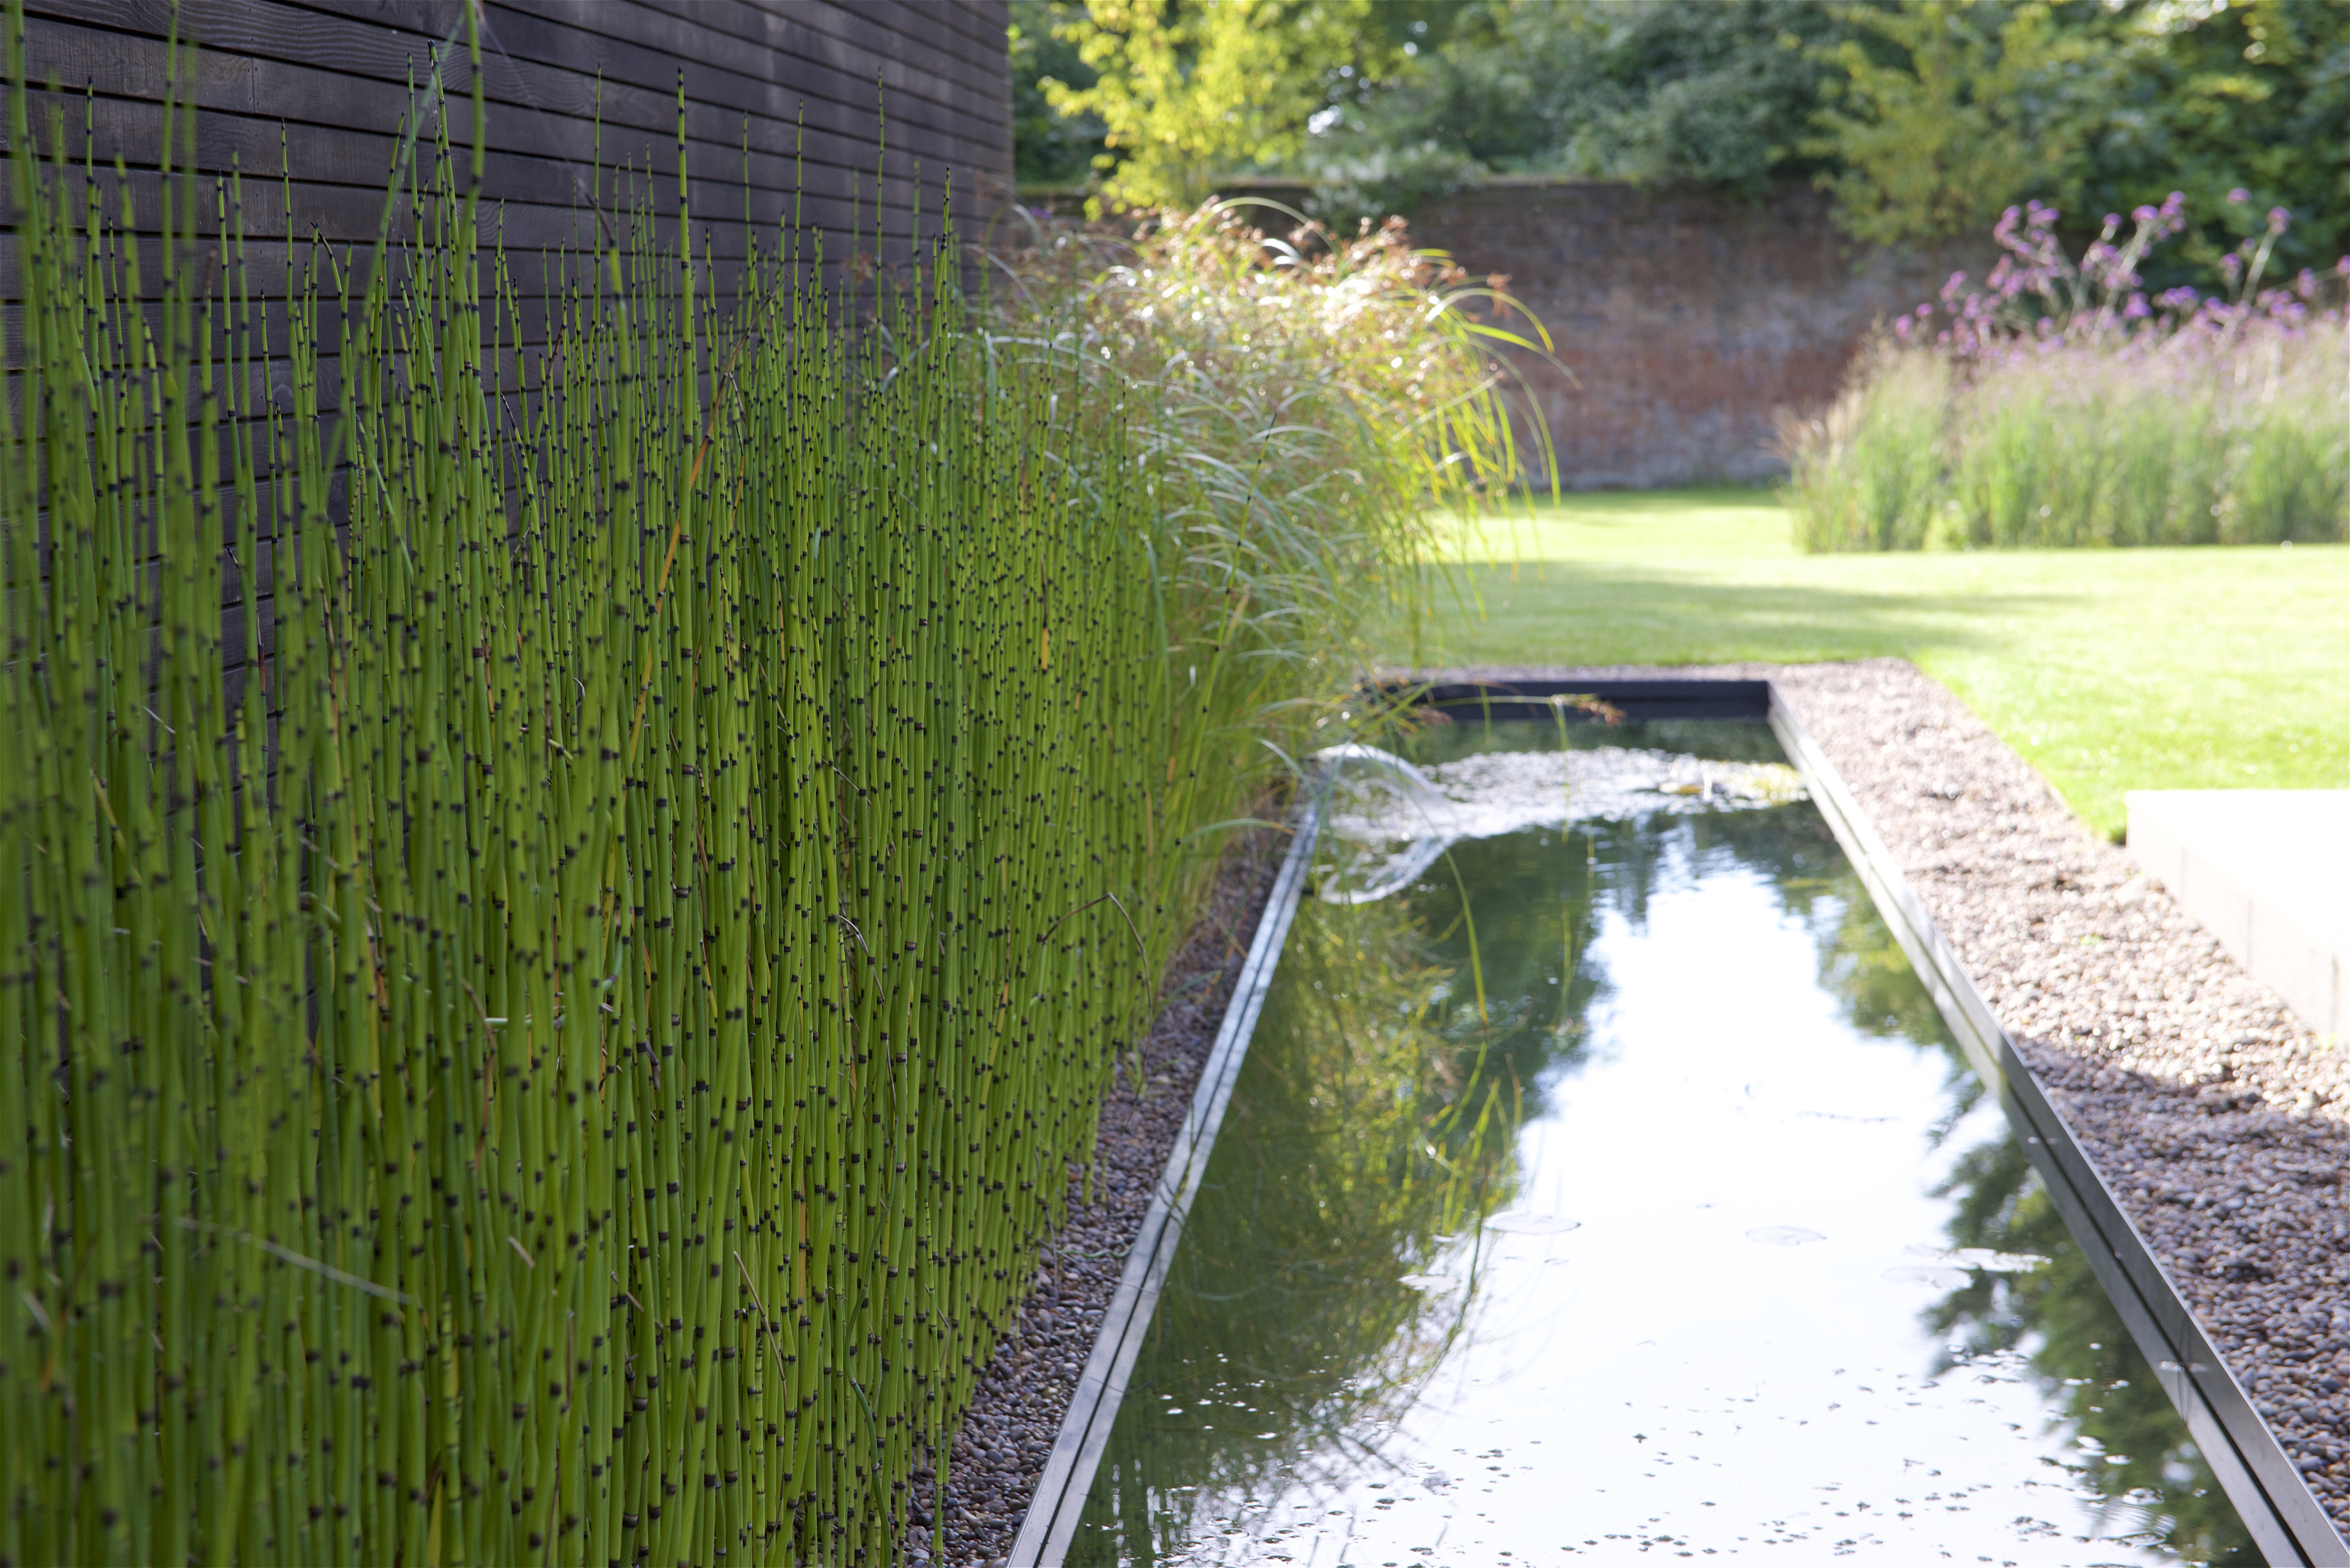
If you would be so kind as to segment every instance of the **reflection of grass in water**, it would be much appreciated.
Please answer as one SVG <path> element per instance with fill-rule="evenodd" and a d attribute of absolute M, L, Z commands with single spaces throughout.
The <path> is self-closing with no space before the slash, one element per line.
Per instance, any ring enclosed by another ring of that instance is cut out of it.
<path fill-rule="evenodd" d="M 2123 1460 L 2113 1464 L 2089 1453 L 2074 1473 L 2102 1499 L 2101 1527 L 2126 1521 L 2191 1562 L 2249 1565 L 2261 1562 L 2232 1510 L 2114 1310 L 2015 1139 L 2002 1136 L 1963 1154 L 1937 1195 L 1956 1199 L 1950 1244 L 2046 1256 L 2050 1265 L 2020 1276 L 1979 1272 L 1926 1314 L 1932 1330 L 1965 1349 L 1937 1366 L 1938 1375 L 1980 1355 L 2022 1350 L 2055 1426 Z M 1863 1033 L 1939 1044 L 1950 1059 L 1955 1098 L 1946 1128 L 1980 1101 L 1981 1086 L 1856 876 L 1846 871 L 1818 883 L 1812 912 L 1823 987 L 1840 998 L 1847 1020 Z"/>
<path fill-rule="evenodd" d="M 1963 1155 L 1943 1190 L 1960 1201 L 1950 1232 L 1955 1245 L 2036 1253 L 2051 1258 L 2049 1266 L 2019 1276 L 1981 1273 L 1930 1309 L 1927 1322 L 1973 1355 L 2022 1349 L 2050 1408 L 2052 1424 L 2095 1442 L 2117 1463 L 2088 1454 L 2079 1474 L 2105 1501 L 2105 1519 L 2137 1517 L 2142 1528 L 2190 1562 L 2250 1565 L 2262 1561 L 2144 1359 L 2118 1321 L 2019 1144 L 2002 1137 Z"/>
<path fill-rule="evenodd" d="M 1342 908 L 1308 899 L 1300 909 L 1180 1251 L 1126 1397 L 1072 1561 L 1156 1562 L 1191 1542 L 1193 1507 L 1290 1483 L 1284 1462 L 1296 1453 L 1358 1449 L 1358 1435 L 1400 1417 L 1459 1331 L 1463 1299 L 1400 1282 L 1434 1261 L 1457 1231 L 1473 1230 L 1514 1190 L 1509 1159 L 1520 1104 L 1512 1075 L 1476 1038 L 1445 1030 L 1441 1001 L 1456 974 L 1430 961 L 1429 937 L 1402 900 Z"/>
<path fill-rule="evenodd" d="M 1950 1127 L 1980 1098 L 1980 1086 L 1824 824 L 1804 805 L 1578 826 L 1563 857 L 1519 836 L 1453 846 L 1460 879 L 1437 867 L 1409 893 L 1378 905 L 1303 907 L 1167 1294 L 1163 1296 L 1071 1561 L 1215 1562 L 1199 1527 L 1233 1510 L 1232 1528 L 1251 1539 L 1245 1503 L 1323 1479 L 1297 1469 L 1295 1455 L 1319 1452 L 1345 1464 L 1406 1410 L 1461 1327 L 1459 1297 L 1429 1298 L 1399 1282 L 1441 1249 L 1441 1238 L 1509 1201 L 1511 1142 L 1547 1085 L 1582 1061 L 1581 1019 L 1608 982 L 1589 951 L 1597 910 L 1638 927 L 1676 867 L 1744 867 L 1768 881 L 1782 909 L 1814 932 L 1821 982 L 1860 1033 L 1942 1053 L 1952 1075 Z M 2049 1255 L 2054 1266 L 2022 1278 L 1980 1277 L 1929 1320 L 1949 1344 L 2024 1350 L 2057 1426 L 2128 1460 L 2086 1470 L 2118 1524 L 2143 1524 L 2188 1561 L 2253 1563 L 2237 1521 L 2012 1141 L 2002 1139 L 1960 1163 L 1950 1191 L 1961 1204 L 1952 1243 Z M 1471 888 L 1490 1021 L 1483 1023 L 1457 968 L 1470 961 L 1461 888 Z M 1557 744 L 1548 723 L 1493 725 L 1500 744 Z M 1714 750 L 1767 745 L 1762 726 L 1710 730 Z M 1473 748 L 1436 731 L 1414 740 L 1423 760 Z M 1617 732 L 1575 731 L 1605 743 L 1657 743 Z"/>

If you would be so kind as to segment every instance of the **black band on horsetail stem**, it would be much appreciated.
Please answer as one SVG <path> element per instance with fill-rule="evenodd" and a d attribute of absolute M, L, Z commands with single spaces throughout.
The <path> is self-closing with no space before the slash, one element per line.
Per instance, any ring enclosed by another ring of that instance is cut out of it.
<path fill-rule="evenodd" d="M 796 255 L 759 258 L 724 300 L 683 223 L 660 244 L 647 207 L 611 249 L 548 258 L 545 295 L 526 297 L 501 252 L 477 253 L 479 181 L 441 136 L 404 171 L 409 213 L 371 263 L 286 239 L 281 278 L 248 262 L 237 183 L 168 173 L 161 276 L 144 275 L 100 171 L 38 155 L 12 34 L 24 392 L 4 473 L 6 664 L 0 670 L 0 1241 L 11 1436 L 0 1449 L 0 1555 L 16 1562 L 615 1563 L 886 1561 L 897 1548 L 912 1475 L 941 1449 L 1087 1152 L 1095 1097 L 1162 963 L 1180 861 L 1167 846 L 1212 796 L 1168 785 L 1152 494 L 1122 431 L 1066 374 L 1000 375 L 941 249 L 925 293 L 888 292 L 854 325 Z M 340 310 L 339 408 L 322 407 L 319 321 Z"/>

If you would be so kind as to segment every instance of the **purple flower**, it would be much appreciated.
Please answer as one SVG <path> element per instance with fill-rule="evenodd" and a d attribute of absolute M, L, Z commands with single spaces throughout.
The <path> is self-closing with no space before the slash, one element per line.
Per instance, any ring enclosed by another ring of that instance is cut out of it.
<path fill-rule="evenodd" d="M 2250 192 L 2241 186 L 2230 190 L 2226 199 L 2230 204 L 2241 204 L 2250 199 Z"/>
<path fill-rule="evenodd" d="M 1927 302 L 1895 319 L 1894 331 L 1904 342 L 1932 343 L 1980 371 L 1997 366 L 2046 365 L 2061 376 L 2087 375 L 2097 357 L 2113 356 L 2134 362 L 2175 345 L 2195 357 L 2231 353 L 2248 323 L 2275 337 L 2294 337 L 2313 319 L 2335 320 L 2336 311 L 2315 312 L 2319 276 L 2305 268 L 2293 283 L 2238 300 L 2255 262 L 2264 262 L 2291 217 L 2282 207 L 2270 213 L 2270 235 L 2246 238 L 2220 263 L 2230 285 L 2226 295 L 2207 297 L 2192 287 L 2175 287 L 2149 296 L 2135 265 L 2155 245 L 2186 228 L 2183 194 L 2173 192 L 2159 208 L 2141 205 L 2131 211 L 2136 228 L 2126 244 L 2116 244 L 2120 219 L 2108 213 L 2103 233 L 2074 259 L 2057 237 L 2058 209 L 2036 199 L 2003 213 L 1993 232 L 2002 253 L 1979 285 L 1961 270 L 1950 274 L 1939 295 L 1950 324 L 1934 332 L 1935 305 Z M 2344 255 L 2334 270 L 2350 281 L 2350 255 Z"/>

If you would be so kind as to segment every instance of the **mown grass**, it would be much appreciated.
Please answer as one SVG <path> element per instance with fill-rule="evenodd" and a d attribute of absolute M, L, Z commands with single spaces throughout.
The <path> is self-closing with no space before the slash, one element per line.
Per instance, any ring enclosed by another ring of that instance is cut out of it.
<path fill-rule="evenodd" d="M 2081 815 L 2106 834 L 2119 832 L 2130 788 L 2343 787 L 2350 784 L 2350 545 L 1804 556 L 1794 547 L 1788 514 L 1769 491 L 1726 489 L 1593 495 L 1535 509 L 1532 520 L 1485 527 L 1461 542 L 1461 593 L 1442 595 L 1417 639 L 1422 664 L 1685 664 L 1740 660 L 1801 662 L 1891 655 L 1908 659 L 1952 690 L 2050 780 Z M 1390 663 L 1412 661 L 1411 628 L 1394 628 L 1385 644 Z"/>

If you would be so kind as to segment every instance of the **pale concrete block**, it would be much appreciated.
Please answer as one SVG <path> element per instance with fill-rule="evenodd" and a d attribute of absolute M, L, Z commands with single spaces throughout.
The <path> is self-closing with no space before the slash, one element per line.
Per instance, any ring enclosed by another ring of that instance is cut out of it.
<path fill-rule="evenodd" d="M 2338 1036 L 2350 1030 L 2350 1002 L 2344 977 L 2350 970 L 2350 791 L 2221 790 L 2133 792 L 2126 794 L 2128 850 L 2147 874 L 2165 884 L 2185 911 L 2203 925 L 2247 971 L 2272 987 L 2312 1028 Z"/>
<path fill-rule="evenodd" d="M 2130 805 L 2126 834 L 2127 851 L 2147 875 L 2176 895 L 2183 884 L 2184 846 L 2173 822 L 2157 811 L 2145 814 L 2143 820 L 2134 803 L 2138 795 L 2148 792 L 2137 792 L 2125 797 Z"/>
<path fill-rule="evenodd" d="M 2310 932 L 2271 905 L 2250 903 L 2251 963 L 2246 967 L 2275 989 L 2297 1014 L 2323 1032 L 2339 1033 L 2344 1028 L 2339 980 L 2342 961 Z"/>

